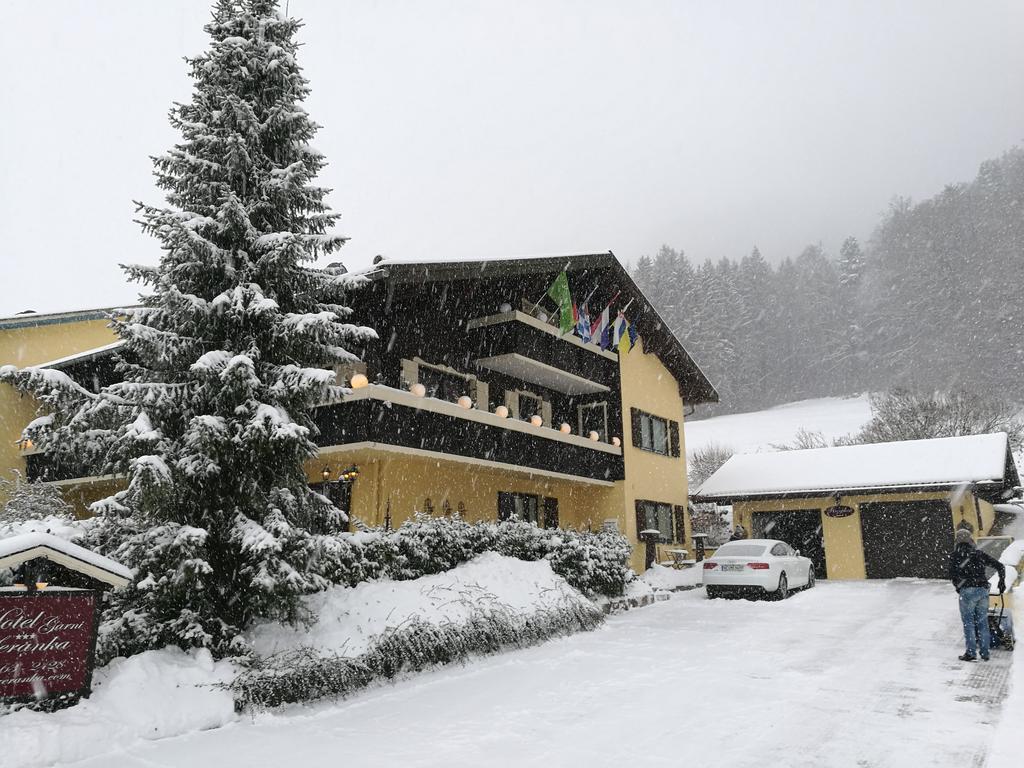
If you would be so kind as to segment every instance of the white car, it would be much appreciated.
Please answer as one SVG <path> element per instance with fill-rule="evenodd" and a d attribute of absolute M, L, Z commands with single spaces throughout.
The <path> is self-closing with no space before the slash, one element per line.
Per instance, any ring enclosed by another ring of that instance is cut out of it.
<path fill-rule="evenodd" d="M 717 549 L 712 557 L 703 562 L 703 581 L 709 599 L 728 594 L 754 591 L 785 599 L 794 588 L 812 588 L 815 583 L 814 567 L 810 559 L 801 555 L 784 542 L 770 539 L 741 539 L 726 543 Z"/>

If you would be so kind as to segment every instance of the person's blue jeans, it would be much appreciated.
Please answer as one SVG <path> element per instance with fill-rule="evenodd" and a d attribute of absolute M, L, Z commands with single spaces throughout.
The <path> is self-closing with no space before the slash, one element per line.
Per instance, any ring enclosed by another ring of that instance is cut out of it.
<path fill-rule="evenodd" d="M 980 639 L 980 654 L 983 658 L 990 654 L 990 635 L 987 616 L 988 608 L 988 587 L 965 587 L 960 590 L 959 597 L 959 606 L 964 632 L 967 654 L 978 656 L 978 642 Z"/>

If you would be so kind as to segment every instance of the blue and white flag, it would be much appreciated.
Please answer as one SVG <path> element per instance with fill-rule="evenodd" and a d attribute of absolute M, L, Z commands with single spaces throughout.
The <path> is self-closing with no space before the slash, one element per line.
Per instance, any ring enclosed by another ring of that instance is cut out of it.
<path fill-rule="evenodd" d="M 588 307 L 585 302 L 579 309 L 576 329 L 578 335 L 584 343 L 589 343 L 592 339 L 591 327 Z"/>

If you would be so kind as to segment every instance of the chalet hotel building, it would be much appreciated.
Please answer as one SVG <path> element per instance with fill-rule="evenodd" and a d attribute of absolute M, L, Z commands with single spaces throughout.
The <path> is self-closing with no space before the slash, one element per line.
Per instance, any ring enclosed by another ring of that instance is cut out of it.
<path fill-rule="evenodd" d="M 692 550 L 683 423 L 695 405 L 717 401 L 716 391 L 611 252 L 570 256 L 450 262 L 394 262 L 380 259 L 366 272 L 370 283 L 350 298 L 356 320 L 375 329 L 380 339 L 359 351 L 360 362 L 336 372 L 347 393 L 317 408 L 319 455 L 306 466 L 309 483 L 321 486 L 356 522 L 397 526 L 417 512 L 436 515 L 459 514 L 469 520 L 500 520 L 514 515 L 542 526 L 584 529 L 616 527 L 634 543 L 633 568 L 644 567 L 639 531 L 657 528 L 661 546 Z M 30 313 L 0 320 L 0 365 L 45 366 L 62 370 L 93 390 L 114 380 L 118 344 L 102 310 L 41 315 Z M 0 385 L 0 473 L 23 472 L 30 479 L 54 483 L 82 515 L 89 503 L 116 490 L 122 478 L 86 476 L 76 467 L 57 466 L 20 440 L 21 430 L 36 415 L 36 403 L 7 385 Z M 576 301 L 586 300 L 590 313 L 609 305 L 613 316 L 620 308 L 633 329 L 624 345 L 601 345 L 559 328 L 557 311 L 546 292 L 564 272 Z"/>

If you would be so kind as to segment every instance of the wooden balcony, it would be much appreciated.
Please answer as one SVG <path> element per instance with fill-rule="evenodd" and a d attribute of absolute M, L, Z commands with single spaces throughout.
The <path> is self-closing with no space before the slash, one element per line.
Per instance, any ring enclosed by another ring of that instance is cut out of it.
<path fill-rule="evenodd" d="M 616 354 L 601 349 L 595 344 L 587 344 L 573 334 L 561 334 L 558 328 L 520 311 L 508 312 L 470 320 L 466 326 L 475 365 L 480 369 L 491 370 L 568 395 L 592 394 L 610 391 L 618 387 L 618 359 Z"/>
<path fill-rule="evenodd" d="M 406 391 L 382 386 L 370 385 L 354 391 L 343 399 L 320 407 L 314 416 L 321 433 L 316 442 L 322 447 L 347 446 L 391 447 L 396 450 L 452 459 L 604 485 L 624 478 L 624 464 L 620 447 L 542 426 L 536 427 L 529 423 L 433 398 L 417 397 Z"/>

